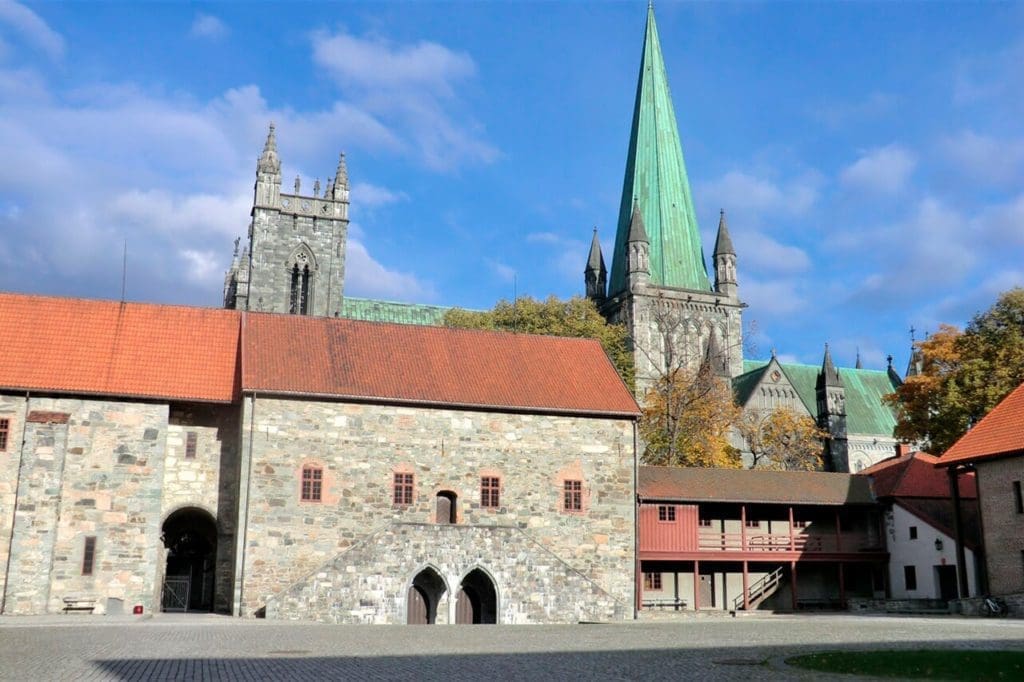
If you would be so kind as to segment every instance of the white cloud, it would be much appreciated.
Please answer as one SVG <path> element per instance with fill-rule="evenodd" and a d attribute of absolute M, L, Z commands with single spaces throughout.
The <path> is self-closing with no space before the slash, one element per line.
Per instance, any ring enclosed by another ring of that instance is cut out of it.
<path fill-rule="evenodd" d="M 188 35 L 193 38 L 197 38 L 215 40 L 225 37 L 229 31 L 227 25 L 221 20 L 215 16 L 199 12 L 196 16 L 192 24 Z"/>
<path fill-rule="evenodd" d="M 447 171 L 466 164 L 488 163 L 498 158 L 498 150 L 484 139 L 482 126 L 464 111 L 456 94 L 456 85 L 475 77 L 476 65 L 470 56 L 431 42 L 399 45 L 377 38 L 360 38 L 343 32 L 335 33 L 317 32 L 312 35 L 313 61 L 325 70 L 361 108 L 389 122 L 407 138 L 407 144 L 416 149 L 429 167 Z"/>
<path fill-rule="evenodd" d="M 772 272 L 790 274 L 806 271 L 810 266 L 810 260 L 806 252 L 799 247 L 782 244 L 770 237 L 760 232 L 737 231 L 733 241 L 737 244 L 737 250 L 742 259 L 743 270 L 749 268 L 761 272 Z"/>
<path fill-rule="evenodd" d="M 940 141 L 939 149 L 954 168 L 962 174 L 989 184 L 1009 184 L 1018 181 L 1024 169 L 1024 139 L 999 139 L 995 137 L 978 133 L 972 130 L 965 130 L 957 134 L 945 137 Z"/>
<path fill-rule="evenodd" d="M 414 301 L 418 302 L 435 300 L 436 293 L 432 284 L 422 281 L 413 274 L 390 270 L 371 256 L 364 245 L 360 241 L 349 240 L 347 244 L 345 283 L 345 292 L 358 297 L 369 297 L 403 301 Z"/>
<path fill-rule="evenodd" d="M 807 309 L 807 302 L 797 289 L 795 280 L 783 279 L 760 280 L 752 278 L 747 278 L 741 284 L 741 297 L 757 315 L 782 316 L 799 312 Z"/>
<path fill-rule="evenodd" d="M 487 265 L 498 280 L 507 283 L 515 281 L 517 273 L 516 269 L 506 264 L 496 261 L 487 259 Z"/>
<path fill-rule="evenodd" d="M 915 169 L 917 161 L 912 153 L 898 145 L 894 144 L 866 151 L 857 161 L 840 171 L 840 181 L 846 187 L 876 195 L 895 195 L 902 191 Z"/>
<path fill-rule="evenodd" d="M 63 57 L 65 50 L 65 41 L 61 35 L 49 27 L 45 21 L 29 8 L 12 0 L 0 0 L 0 24 L 6 24 L 12 28 L 28 42 L 44 52 L 53 60 L 58 60 Z"/>
<path fill-rule="evenodd" d="M 224 271 L 224 259 L 222 254 L 209 250 L 200 251 L 189 249 L 184 249 L 178 254 L 185 263 L 185 277 L 196 284 L 206 287 L 211 287 L 223 281 Z"/>
<path fill-rule="evenodd" d="M 408 200 L 408 195 L 403 192 L 391 190 L 383 187 L 363 182 L 359 182 L 352 185 L 351 190 L 351 202 L 359 207 L 374 208 Z"/>
<path fill-rule="evenodd" d="M 780 183 L 742 171 L 733 170 L 716 180 L 700 185 L 697 192 L 703 204 L 726 209 L 730 219 L 730 224 L 743 225 L 750 229 L 782 216 L 803 216 L 814 206 L 819 196 L 820 177 L 815 173 L 808 173 L 784 183 Z"/>

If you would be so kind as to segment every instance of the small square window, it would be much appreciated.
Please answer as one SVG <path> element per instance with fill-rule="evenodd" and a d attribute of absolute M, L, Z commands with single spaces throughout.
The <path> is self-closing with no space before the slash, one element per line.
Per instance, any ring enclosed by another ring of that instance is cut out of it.
<path fill-rule="evenodd" d="M 9 438 L 10 424 L 10 420 L 6 418 L 2 418 L 0 421 L 0 452 L 6 451 Z"/>
<path fill-rule="evenodd" d="M 662 590 L 662 573 L 644 573 L 644 590 Z"/>
<path fill-rule="evenodd" d="M 702 527 L 711 527 L 712 523 L 711 519 L 705 518 L 700 518 L 699 521 L 699 526 Z"/>
<path fill-rule="evenodd" d="M 393 504 L 397 506 L 407 506 L 412 504 L 413 500 L 414 475 L 411 473 L 395 473 L 393 480 Z"/>
<path fill-rule="evenodd" d="M 659 505 L 658 510 L 658 515 L 659 521 L 666 522 L 674 522 L 676 519 L 676 510 L 675 506 L 669 505 Z"/>
<path fill-rule="evenodd" d="M 1015 511 L 1019 514 L 1024 513 L 1024 497 L 1022 497 L 1022 490 L 1021 481 L 1013 481 L 1012 485 L 1013 489 L 1014 497 Z"/>
<path fill-rule="evenodd" d="M 304 467 L 302 471 L 302 478 L 301 501 L 321 502 L 322 498 L 323 470 L 318 467 Z"/>
<path fill-rule="evenodd" d="M 582 482 L 578 480 L 565 480 L 563 488 L 564 495 L 563 499 L 565 511 L 582 511 Z"/>
<path fill-rule="evenodd" d="M 918 537 L 918 530 L 916 526 L 909 526 L 909 540 L 916 540 Z"/>
<path fill-rule="evenodd" d="M 481 506 L 487 508 L 496 508 L 500 506 L 500 479 L 497 477 L 491 477 L 485 476 L 481 478 Z"/>
<path fill-rule="evenodd" d="M 794 529 L 805 529 L 808 523 L 806 520 L 794 520 Z"/>
<path fill-rule="evenodd" d="M 90 576 L 93 574 L 95 554 L 96 540 L 96 536 L 90 536 L 85 538 L 84 545 L 83 558 L 81 574 L 84 576 Z"/>
<path fill-rule="evenodd" d="M 746 527 L 751 528 L 759 528 L 761 523 L 760 520 L 747 518 L 745 522 Z"/>
<path fill-rule="evenodd" d="M 184 455 L 185 459 L 195 459 L 197 450 L 197 433 L 193 431 L 186 432 L 185 451 Z"/>
<path fill-rule="evenodd" d="M 916 568 L 912 564 L 907 566 L 904 566 L 905 590 L 912 591 L 917 589 L 916 572 Z"/>

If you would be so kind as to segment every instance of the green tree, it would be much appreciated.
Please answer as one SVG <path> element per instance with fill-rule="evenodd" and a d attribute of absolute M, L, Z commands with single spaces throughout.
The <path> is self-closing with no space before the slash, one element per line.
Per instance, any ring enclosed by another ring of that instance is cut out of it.
<path fill-rule="evenodd" d="M 444 325 L 452 327 L 497 330 L 521 333 L 598 339 L 620 376 L 632 392 L 634 384 L 634 366 L 627 329 L 622 325 L 608 323 L 599 312 L 591 300 L 578 296 L 563 301 L 551 296 L 543 302 L 529 297 L 520 298 L 513 302 L 501 300 L 490 311 L 472 311 L 456 308 L 447 311 L 444 318 Z"/>
<path fill-rule="evenodd" d="M 808 415 L 798 413 L 789 407 L 781 407 L 765 413 L 751 412 L 744 415 L 738 425 L 739 432 L 743 436 L 752 455 L 752 468 L 782 470 L 819 470 L 823 468 L 823 443 L 828 434 L 817 427 L 814 420 Z"/>
<path fill-rule="evenodd" d="M 975 316 L 963 332 L 949 325 L 942 325 L 937 333 L 914 346 L 920 356 L 920 373 L 908 378 L 905 383 L 885 399 L 897 410 L 897 437 L 911 441 L 920 441 L 924 448 L 941 454 L 1024 380 L 1024 289 L 1016 288 L 1005 293 L 986 311 Z"/>
<path fill-rule="evenodd" d="M 646 447 L 643 456 L 644 463 L 656 465 L 731 468 L 741 468 L 742 462 L 738 451 L 729 444 L 729 431 L 739 415 L 729 382 L 716 377 L 707 364 L 703 364 L 697 371 L 678 368 L 661 375 L 645 396 L 639 430 Z"/>

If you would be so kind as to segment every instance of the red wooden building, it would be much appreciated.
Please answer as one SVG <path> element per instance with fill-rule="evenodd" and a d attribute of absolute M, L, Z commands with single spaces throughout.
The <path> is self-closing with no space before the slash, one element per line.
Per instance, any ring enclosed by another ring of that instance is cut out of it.
<path fill-rule="evenodd" d="M 638 586 L 640 607 L 700 610 L 843 608 L 849 596 L 885 596 L 887 554 L 880 525 L 880 509 L 875 500 L 867 477 L 834 473 L 681 468 L 643 466 L 639 470 L 638 559 L 642 576 Z"/>

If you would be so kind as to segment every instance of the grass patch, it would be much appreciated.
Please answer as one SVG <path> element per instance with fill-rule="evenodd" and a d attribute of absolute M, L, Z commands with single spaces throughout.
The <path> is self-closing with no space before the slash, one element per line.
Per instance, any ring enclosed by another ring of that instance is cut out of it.
<path fill-rule="evenodd" d="M 936 650 L 910 650 L 905 651 L 840 651 L 797 656 L 786 659 L 786 663 L 793 666 L 821 672 L 840 673 L 911 679 L 980 680 L 1024 680 L 1024 651 Z"/>

